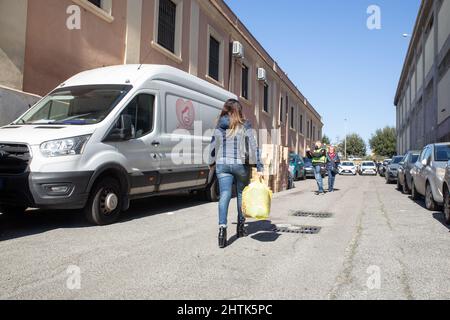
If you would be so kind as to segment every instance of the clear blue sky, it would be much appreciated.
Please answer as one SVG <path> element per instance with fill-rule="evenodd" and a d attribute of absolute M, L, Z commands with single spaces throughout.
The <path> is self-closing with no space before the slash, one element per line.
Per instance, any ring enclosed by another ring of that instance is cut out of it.
<path fill-rule="evenodd" d="M 348 118 L 348 132 L 357 132 L 367 141 L 375 130 L 388 125 L 395 126 L 395 110 L 393 102 L 398 82 L 410 39 L 401 36 L 405 33 L 411 34 L 420 5 L 420 0 L 324 0 L 318 1 L 301 0 L 225 0 L 241 20 L 284 70 L 323 117 L 324 131 L 334 142 L 338 136 L 343 139 L 345 131 L 343 119 Z M 367 8 L 371 5 L 378 5 L 381 9 L 381 30 L 368 30 L 366 22 L 368 17 Z"/>

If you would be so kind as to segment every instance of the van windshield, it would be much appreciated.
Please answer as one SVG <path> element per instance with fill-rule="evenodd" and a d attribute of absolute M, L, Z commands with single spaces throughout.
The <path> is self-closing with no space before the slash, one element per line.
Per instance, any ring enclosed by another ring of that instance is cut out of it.
<path fill-rule="evenodd" d="M 121 100 L 130 90 L 132 86 L 116 85 L 91 85 L 87 86 L 70 87 L 56 90 L 39 102 L 19 119 L 13 124 L 20 125 L 31 125 L 35 124 L 58 125 L 82 125 L 95 124 L 100 122 L 107 117 L 107 116 Z"/>

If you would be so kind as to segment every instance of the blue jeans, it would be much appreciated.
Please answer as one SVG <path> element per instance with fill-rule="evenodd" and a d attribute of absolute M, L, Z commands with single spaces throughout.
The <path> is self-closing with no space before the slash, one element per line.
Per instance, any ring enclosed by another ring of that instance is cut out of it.
<path fill-rule="evenodd" d="M 219 226 L 227 227 L 228 210 L 230 201 L 232 197 L 232 192 L 233 182 L 236 182 L 237 196 L 238 222 L 242 223 L 246 221 L 242 211 L 242 194 L 244 189 L 249 183 L 249 170 L 246 166 L 238 164 L 233 164 L 229 165 L 225 164 L 217 164 L 216 173 L 219 183 L 220 192 L 219 209 Z"/>
<path fill-rule="evenodd" d="M 327 169 L 328 173 L 328 188 L 330 192 L 334 191 L 334 186 L 336 177 L 336 173 L 334 172 L 333 167 L 330 167 Z"/>
<path fill-rule="evenodd" d="M 323 182 L 321 170 L 321 166 L 319 165 L 317 165 L 314 167 L 315 171 L 315 177 L 318 187 L 320 193 L 323 193 L 324 191 L 323 186 Z"/>

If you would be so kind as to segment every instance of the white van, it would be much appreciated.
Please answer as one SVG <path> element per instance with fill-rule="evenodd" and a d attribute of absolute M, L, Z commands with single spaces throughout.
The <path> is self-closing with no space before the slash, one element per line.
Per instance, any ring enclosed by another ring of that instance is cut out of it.
<path fill-rule="evenodd" d="M 210 172 L 207 164 L 202 154 L 209 144 L 211 135 L 203 135 L 204 131 L 214 129 L 220 112 L 226 100 L 237 97 L 229 92 L 180 70 L 168 66 L 156 65 L 123 65 L 92 70 L 78 74 L 59 86 L 13 123 L 0 129 L 0 212 L 5 214 L 23 212 L 27 208 L 60 209 L 84 209 L 87 217 L 94 224 L 103 225 L 113 223 L 121 213 L 129 208 L 130 200 L 176 191 L 205 191 L 210 200 L 217 200 L 217 183 Z M 177 146 L 180 142 L 201 148 L 192 148 L 192 154 L 186 155 L 198 160 L 180 164 Z M 200 133 L 193 131 L 199 122 L 202 126 Z"/>

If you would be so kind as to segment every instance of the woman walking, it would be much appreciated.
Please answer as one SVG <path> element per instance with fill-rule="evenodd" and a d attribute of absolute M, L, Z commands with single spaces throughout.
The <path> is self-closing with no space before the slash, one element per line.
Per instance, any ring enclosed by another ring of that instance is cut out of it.
<path fill-rule="evenodd" d="M 249 184 L 252 164 L 257 165 L 259 175 L 261 175 L 263 169 L 261 164 L 257 142 L 250 123 L 243 116 L 241 104 L 236 100 L 230 98 L 225 104 L 219 118 L 217 127 L 215 129 L 210 148 L 210 170 L 216 165 L 216 173 L 219 184 L 220 191 L 219 210 L 219 233 L 218 240 L 220 249 L 227 247 L 227 220 L 229 204 L 232 196 L 232 192 L 233 182 L 235 182 L 237 191 L 237 207 L 238 211 L 237 238 L 246 237 L 245 222 L 245 218 L 242 211 L 242 194 L 245 187 Z"/>
<path fill-rule="evenodd" d="M 338 166 L 340 162 L 340 159 L 338 155 L 334 146 L 330 146 L 328 150 L 327 157 L 327 161 L 328 183 L 328 192 L 334 192 L 334 187 L 336 176 L 338 172 Z"/>

